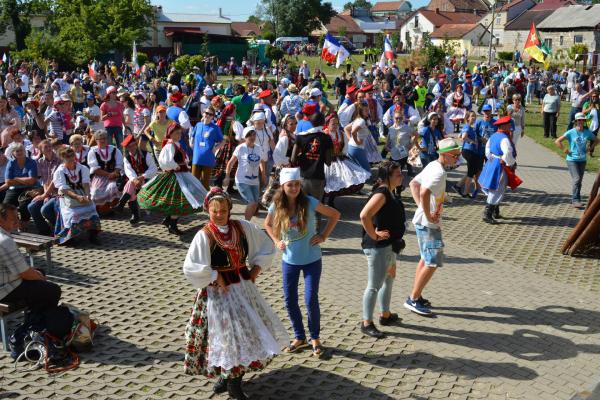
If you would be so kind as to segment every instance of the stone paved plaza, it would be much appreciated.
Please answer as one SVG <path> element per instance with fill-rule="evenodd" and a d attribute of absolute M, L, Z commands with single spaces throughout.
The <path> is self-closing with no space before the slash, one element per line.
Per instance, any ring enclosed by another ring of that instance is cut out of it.
<path fill-rule="evenodd" d="M 569 399 L 576 393 L 592 387 L 600 380 L 600 263 L 595 259 L 564 257 L 559 252 L 560 246 L 582 213 L 570 207 L 570 178 L 564 161 L 526 138 L 521 141 L 519 173 L 526 183 L 516 193 L 508 195 L 501 213 L 510 218 L 492 227 L 480 221 L 484 202 L 482 196 L 476 201 L 454 197 L 445 209 L 443 228 L 447 256 L 445 266 L 437 272 L 424 294 L 433 303 L 437 318 L 420 318 L 401 307 L 412 284 L 414 269 L 419 257 L 413 229 L 406 235 L 407 247 L 399 259 L 392 307 L 404 319 L 400 325 L 384 329 L 389 335 L 380 341 L 362 336 L 357 325 L 361 317 L 361 300 L 367 277 L 366 260 L 360 248 L 360 225 L 357 218 L 366 197 L 347 197 L 336 200 L 343 217 L 324 248 L 324 267 L 320 292 L 322 315 L 322 340 L 331 350 L 331 359 L 317 360 L 308 352 L 278 356 L 265 372 L 251 376 L 245 390 L 255 399 Z M 183 334 L 195 292 L 182 275 L 181 268 L 187 247 L 205 216 L 184 218 L 182 229 L 187 233 L 180 239 L 167 234 L 155 215 L 134 230 L 125 219 L 105 220 L 101 247 L 54 248 L 53 280 L 61 284 L 65 301 L 89 310 L 101 323 L 93 353 L 83 354 L 79 369 L 51 376 L 44 371 L 15 371 L 8 354 L 0 355 L 0 399 L 226 399 L 211 393 L 212 381 L 182 374 Z M 259 277 L 258 286 L 289 328 L 282 295 L 278 256 L 272 268 Z M 594 176 L 586 174 L 584 192 L 588 195 Z M 405 191 L 406 205 L 411 216 L 415 206 Z M 449 175 L 455 181 L 463 168 Z M 235 213 L 239 217 L 243 208 L 237 203 Z"/>

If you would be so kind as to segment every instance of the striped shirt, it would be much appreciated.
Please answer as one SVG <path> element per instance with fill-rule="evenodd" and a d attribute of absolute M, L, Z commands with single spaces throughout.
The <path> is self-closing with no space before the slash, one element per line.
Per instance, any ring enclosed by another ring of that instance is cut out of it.
<path fill-rule="evenodd" d="M 48 129 L 48 136 L 52 138 L 56 138 L 62 141 L 64 134 L 64 123 L 65 125 L 63 114 L 57 110 L 53 110 L 46 118 L 46 122 L 49 122 Z"/>
<path fill-rule="evenodd" d="M 29 268 L 24 257 L 19 251 L 15 242 L 10 235 L 4 229 L 0 228 L 0 300 L 4 298 L 20 285 L 22 281 L 20 274 L 28 270 Z"/>

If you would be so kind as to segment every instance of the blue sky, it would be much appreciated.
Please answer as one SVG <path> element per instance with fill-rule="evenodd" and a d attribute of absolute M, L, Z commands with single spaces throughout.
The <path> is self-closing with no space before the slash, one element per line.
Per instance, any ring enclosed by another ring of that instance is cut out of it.
<path fill-rule="evenodd" d="M 213 0 L 151 0 L 152 5 L 162 5 L 166 12 L 192 13 L 217 14 L 220 6 L 224 15 L 235 21 L 245 21 L 248 17 L 254 13 L 258 1 L 246 0 L 229 0 L 222 2 L 217 2 Z M 329 0 L 337 10 L 341 12 L 343 5 L 350 0 Z M 429 0 L 416 0 L 412 1 L 413 7 L 419 7 L 427 3 Z M 374 2 L 377 0 L 370 0 Z"/>

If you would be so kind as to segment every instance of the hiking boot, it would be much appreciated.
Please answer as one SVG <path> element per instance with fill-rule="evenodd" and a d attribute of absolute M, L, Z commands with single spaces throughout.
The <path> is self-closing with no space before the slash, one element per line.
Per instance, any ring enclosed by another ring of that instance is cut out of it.
<path fill-rule="evenodd" d="M 383 338 L 385 335 L 383 332 L 379 331 L 373 323 L 368 324 L 370 325 L 365 326 L 363 322 L 360 323 L 361 327 L 361 332 L 366 335 L 377 339 Z"/>

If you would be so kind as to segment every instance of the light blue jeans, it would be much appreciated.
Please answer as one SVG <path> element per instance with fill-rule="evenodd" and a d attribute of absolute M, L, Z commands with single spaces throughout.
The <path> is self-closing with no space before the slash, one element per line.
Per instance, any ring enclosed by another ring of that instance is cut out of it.
<path fill-rule="evenodd" d="M 396 265 L 396 255 L 392 250 L 392 245 L 381 248 L 371 248 L 363 249 L 364 254 L 367 256 L 368 266 L 368 283 L 363 296 L 363 320 L 368 321 L 372 321 L 376 300 L 378 299 L 382 313 L 390 311 L 391 296 L 394 279 L 388 273 L 389 268 Z"/>

